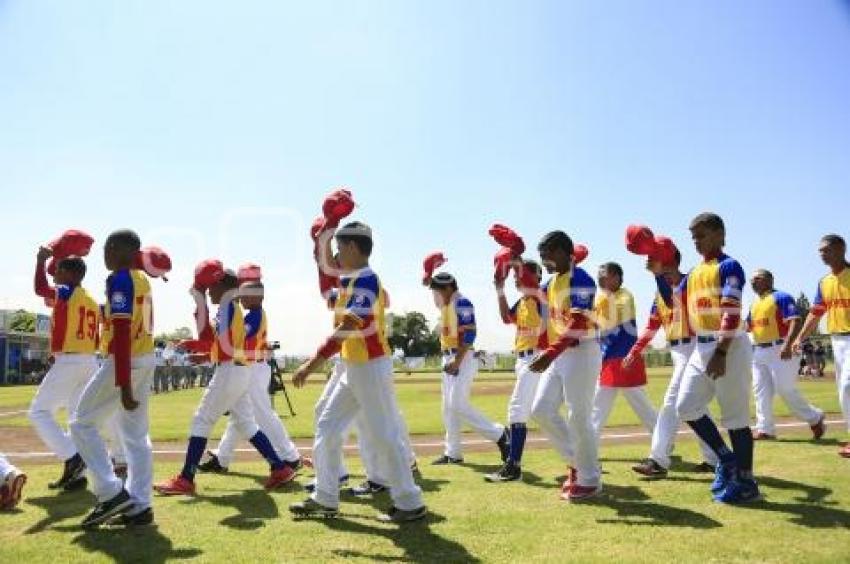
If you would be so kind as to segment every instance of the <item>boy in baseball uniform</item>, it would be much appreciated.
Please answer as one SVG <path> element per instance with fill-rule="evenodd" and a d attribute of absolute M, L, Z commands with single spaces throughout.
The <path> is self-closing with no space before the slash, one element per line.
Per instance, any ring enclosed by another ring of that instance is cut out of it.
<path fill-rule="evenodd" d="M 516 325 L 516 334 L 514 348 L 516 356 L 515 372 L 516 382 L 508 407 L 508 422 L 510 431 L 509 452 L 508 459 L 500 470 L 486 477 L 489 482 L 505 482 L 522 479 L 521 462 L 527 435 L 527 426 L 539 380 L 539 374 L 529 370 L 529 364 L 539 351 L 546 348 L 546 322 L 545 297 L 539 289 L 543 270 L 538 263 L 525 259 L 515 271 L 516 288 L 522 295 L 511 308 L 508 304 L 504 291 L 504 281 L 497 277 L 495 284 L 501 318 L 504 323 Z"/>
<path fill-rule="evenodd" d="M 586 271 L 574 264 L 574 247 L 572 239 L 562 231 L 554 231 L 547 234 L 538 245 L 541 261 L 552 276 L 543 287 L 547 298 L 548 322 L 548 347 L 532 360 L 529 369 L 542 375 L 532 409 L 532 415 L 567 465 L 567 478 L 562 486 L 560 498 L 569 501 L 578 501 L 598 495 L 601 490 L 601 470 L 598 457 L 598 444 L 592 422 L 592 410 L 596 384 L 601 369 L 601 354 L 593 321 L 593 308 L 597 285 Z M 569 414 L 566 421 L 559 411 L 565 403 Z"/>
<path fill-rule="evenodd" d="M 776 439 L 776 428 L 773 413 L 773 398 L 778 394 L 797 417 L 810 425 L 815 440 L 820 439 L 825 432 L 824 413 L 806 400 L 797 388 L 796 364 L 793 359 L 792 344 L 789 337 L 795 335 L 801 323 L 795 300 L 789 294 L 775 289 L 772 273 L 765 269 L 758 269 L 751 278 L 751 286 L 757 297 L 751 307 L 747 320 L 747 326 L 753 340 L 753 389 L 755 397 L 756 421 L 753 438 L 757 440 Z"/>
<path fill-rule="evenodd" d="M 97 369 L 96 355 L 99 338 L 99 305 L 81 285 L 86 273 L 86 265 L 82 258 L 70 257 L 59 260 L 54 278 L 56 286 L 51 286 L 46 278 L 45 262 L 52 254 L 52 250 L 47 246 L 39 248 L 35 274 L 35 292 L 51 306 L 50 348 L 54 363 L 39 386 L 28 413 L 31 424 L 43 442 L 64 464 L 62 475 L 58 480 L 49 484 L 50 489 L 74 490 L 86 486 L 85 464 L 69 433 L 62 429 L 55 416 L 59 408 L 65 408 L 70 420 L 86 384 Z"/>
<path fill-rule="evenodd" d="M 823 277 L 818 285 L 812 309 L 793 345 L 793 352 L 800 353 L 807 338 L 815 331 L 822 317 L 826 316 L 826 330 L 830 334 L 835 363 L 835 375 L 838 391 L 839 402 L 849 433 L 850 431 L 850 265 L 846 258 L 846 241 L 837 234 L 828 234 L 820 240 L 819 251 L 822 261 L 830 268 L 830 273 Z M 839 451 L 839 455 L 845 458 L 850 458 L 850 442 Z"/>
<path fill-rule="evenodd" d="M 698 341 L 684 373 L 677 405 L 678 414 L 715 453 L 719 460 L 711 490 L 714 500 L 725 503 L 739 503 L 751 501 L 760 497 L 758 486 L 753 476 L 753 439 L 749 424 L 749 403 L 751 384 L 752 345 L 744 332 L 741 316 L 741 300 L 745 277 L 743 269 L 738 261 L 724 253 L 726 232 L 722 217 L 712 213 L 703 213 L 694 218 L 689 226 L 697 252 L 702 256 L 702 262 L 692 269 L 681 283 L 687 293 L 687 313 Z M 715 396 L 720 407 L 721 423 L 728 431 L 732 448 L 727 446 L 715 424 L 708 414 L 708 405 Z M 671 291 L 665 290 L 663 295 L 672 295 Z"/>
<path fill-rule="evenodd" d="M 418 520 L 428 515 L 419 487 L 415 484 L 398 422 L 398 408 L 393 383 L 393 369 L 390 349 L 385 332 L 384 301 L 380 279 L 368 264 L 373 245 L 372 229 L 360 222 L 350 222 L 335 232 L 338 253 L 335 260 L 326 255 L 340 272 L 339 293 L 335 306 L 335 331 L 319 348 L 311 359 L 304 363 L 292 376 L 295 387 L 302 387 L 311 372 L 339 352 L 345 365 L 345 370 L 318 418 L 313 453 L 317 478 L 316 489 L 305 502 L 292 504 L 289 509 L 295 517 L 334 516 L 338 513 L 340 465 L 343 433 L 360 413 L 364 414 L 360 422 L 382 461 L 392 503 L 387 513 L 380 516 L 381 520 L 399 522 Z"/>

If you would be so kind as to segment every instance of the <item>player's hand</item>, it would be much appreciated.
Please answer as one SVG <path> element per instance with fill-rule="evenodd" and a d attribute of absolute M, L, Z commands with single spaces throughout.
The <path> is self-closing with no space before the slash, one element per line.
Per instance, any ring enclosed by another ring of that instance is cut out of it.
<path fill-rule="evenodd" d="M 792 348 L 791 342 L 786 342 L 783 346 L 780 352 L 780 358 L 783 360 L 790 360 L 794 354 Z"/>
<path fill-rule="evenodd" d="M 529 370 L 536 373 L 541 373 L 548 369 L 552 362 L 552 359 L 547 355 L 541 354 L 532 361 L 529 365 Z"/>
<path fill-rule="evenodd" d="M 41 246 L 38 251 L 37 256 L 37 261 L 41 263 L 45 262 L 49 258 L 53 255 L 53 250 L 49 247 L 45 246 Z"/>
<path fill-rule="evenodd" d="M 454 376 L 458 376 L 460 367 L 460 361 L 456 358 L 454 358 L 444 366 L 444 371 L 448 374 Z"/>
<path fill-rule="evenodd" d="M 292 380 L 293 385 L 297 388 L 300 388 L 304 386 L 309 376 L 313 369 L 314 360 L 312 359 L 305 362 L 293 373 Z"/>
<path fill-rule="evenodd" d="M 799 340 L 795 340 L 791 348 L 792 352 L 796 355 L 800 355 L 802 350 L 802 342 Z"/>
<path fill-rule="evenodd" d="M 711 378 L 715 380 L 724 376 L 726 372 L 726 355 L 715 351 L 708 363 L 706 370 L 706 374 Z"/>
<path fill-rule="evenodd" d="M 505 284 L 505 280 L 498 277 L 497 277 L 495 278 L 494 279 L 494 286 L 497 291 L 501 291 L 504 290 Z"/>
<path fill-rule="evenodd" d="M 648 258 L 646 264 L 646 269 L 655 276 L 659 276 L 663 273 L 663 269 L 661 263 L 650 258 Z"/>
<path fill-rule="evenodd" d="M 122 405 L 126 411 L 132 411 L 139 407 L 139 402 L 135 400 L 133 396 L 132 389 L 130 386 L 121 386 L 121 399 Z"/>

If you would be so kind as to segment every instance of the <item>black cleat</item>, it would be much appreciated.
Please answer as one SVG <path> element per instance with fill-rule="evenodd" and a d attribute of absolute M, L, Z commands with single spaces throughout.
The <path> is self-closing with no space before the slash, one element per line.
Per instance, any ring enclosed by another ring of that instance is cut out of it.
<path fill-rule="evenodd" d="M 198 465 L 198 471 L 205 473 L 227 474 L 229 468 L 222 466 L 216 454 L 212 453 L 211 451 L 207 451 L 209 458 L 204 462 Z"/>
<path fill-rule="evenodd" d="M 93 529 L 106 522 L 118 515 L 122 514 L 133 505 L 133 503 L 127 491 L 123 489 L 111 499 L 96 505 L 94 509 L 81 523 L 82 528 L 87 529 Z"/>
<path fill-rule="evenodd" d="M 485 476 L 485 480 L 489 482 L 504 482 L 521 480 L 522 476 L 521 467 L 513 462 L 508 460 L 499 471 Z"/>
<path fill-rule="evenodd" d="M 505 428 L 501 437 L 497 440 L 497 445 L 499 449 L 502 462 L 507 462 L 510 454 L 510 438 L 509 429 Z"/>
<path fill-rule="evenodd" d="M 289 506 L 289 511 L 297 518 L 309 518 L 313 517 L 332 518 L 338 516 L 338 509 L 327 507 L 315 501 L 311 498 L 302 502 L 294 503 Z"/>
<path fill-rule="evenodd" d="M 716 467 L 708 462 L 704 461 L 700 463 L 695 465 L 694 466 L 694 472 L 701 473 L 715 473 Z"/>
<path fill-rule="evenodd" d="M 80 476 L 80 477 L 66 483 L 63 488 L 63 492 L 72 492 L 85 489 L 87 485 L 87 480 L 86 476 Z"/>
<path fill-rule="evenodd" d="M 434 460 L 431 464 L 434 465 L 462 464 L 465 460 L 462 458 L 453 458 L 446 455 L 444 455 Z"/>
<path fill-rule="evenodd" d="M 658 479 L 667 477 L 668 471 L 652 458 L 647 458 L 639 464 L 632 467 L 633 471 L 646 477 Z"/>
<path fill-rule="evenodd" d="M 129 528 L 143 526 L 149 526 L 154 524 L 154 515 L 152 509 L 150 507 L 132 515 L 128 514 L 120 515 L 110 520 L 109 525 L 112 526 L 121 526 Z"/>
<path fill-rule="evenodd" d="M 348 489 L 348 493 L 356 497 L 365 497 L 388 491 L 387 487 L 381 484 L 368 480 L 367 480 L 359 485 Z"/>
<path fill-rule="evenodd" d="M 426 505 L 412 510 L 402 510 L 395 507 L 391 506 L 386 513 L 378 516 L 378 521 L 400 523 L 410 522 L 422 519 L 426 517 L 428 513 Z"/>
<path fill-rule="evenodd" d="M 86 466 L 82 458 L 79 454 L 75 454 L 73 457 L 65 461 L 62 475 L 57 481 L 53 482 L 48 485 L 48 489 L 67 489 L 66 487 L 68 483 L 84 478 Z"/>

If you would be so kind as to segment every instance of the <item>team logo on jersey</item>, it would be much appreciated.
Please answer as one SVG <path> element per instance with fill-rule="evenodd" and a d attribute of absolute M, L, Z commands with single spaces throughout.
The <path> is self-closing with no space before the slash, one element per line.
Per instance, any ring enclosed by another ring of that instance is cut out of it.
<path fill-rule="evenodd" d="M 353 304 L 358 307 L 363 307 L 367 306 L 368 302 L 367 296 L 366 296 L 362 294 L 358 294 L 353 297 Z"/>
<path fill-rule="evenodd" d="M 463 310 L 459 312 L 459 318 L 462 323 L 469 323 L 473 321 L 473 314 L 471 311 L 467 310 Z"/>
<path fill-rule="evenodd" d="M 112 309 L 117 310 L 124 310 L 127 306 L 127 297 L 123 292 L 117 291 L 112 294 L 111 305 Z"/>

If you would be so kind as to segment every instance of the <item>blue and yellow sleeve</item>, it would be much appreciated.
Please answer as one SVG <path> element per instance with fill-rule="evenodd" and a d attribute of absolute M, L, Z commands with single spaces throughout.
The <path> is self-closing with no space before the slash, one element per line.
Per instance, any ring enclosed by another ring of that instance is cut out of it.
<path fill-rule="evenodd" d="M 115 273 L 108 278 L 107 285 L 107 296 L 110 306 L 110 316 L 117 318 L 131 318 L 133 314 L 133 309 L 135 300 L 134 291 L 134 282 L 128 270 L 122 270 Z"/>
<path fill-rule="evenodd" d="M 455 307 L 457 316 L 458 333 L 462 336 L 462 343 L 471 347 L 474 343 L 477 335 L 477 331 L 474 307 L 470 300 L 466 298 L 462 298 L 456 301 Z"/>

